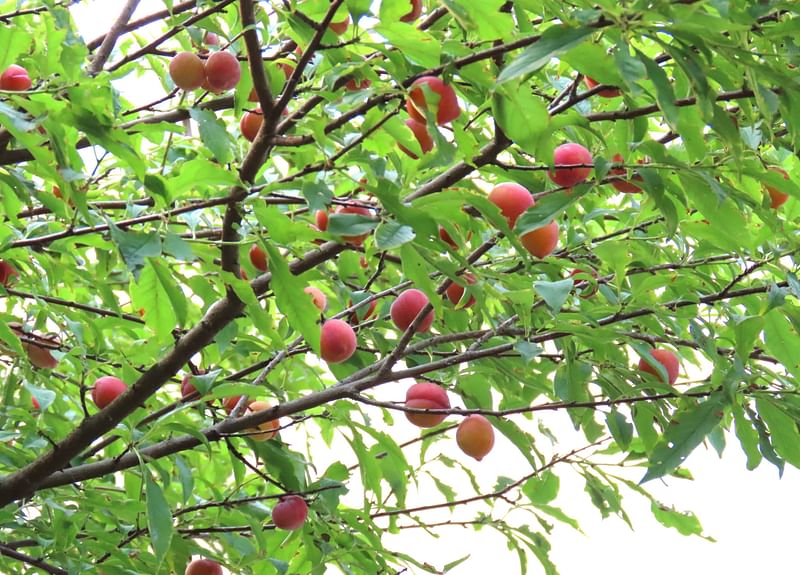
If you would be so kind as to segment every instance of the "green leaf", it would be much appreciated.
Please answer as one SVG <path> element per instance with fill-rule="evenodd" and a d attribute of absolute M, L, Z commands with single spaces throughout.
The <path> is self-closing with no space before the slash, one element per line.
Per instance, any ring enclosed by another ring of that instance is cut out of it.
<path fill-rule="evenodd" d="M 317 323 L 319 311 L 314 305 L 310 297 L 301 297 L 306 283 L 292 274 L 282 255 L 270 242 L 266 246 L 269 257 L 269 268 L 272 273 L 272 280 L 271 285 L 274 291 L 278 308 L 285 314 L 290 325 L 302 335 L 315 354 L 319 355 L 320 335 L 320 329 Z"/>
<path fill-rule="evenodd" d="M 751 470 L 755 469 L 761 462 L 762 456 L 758 449 L 758 433 L 751 422 L 746 419 L 743 409 L 735 403 L 732 408 L 735 425 L 735 433 L 747 458 L 747 468 Z"/>
<path fill-rule="evenodd" d="M 161 488 L 152 478 L 149 473 L 145 472 L 145 487 L 147 514 L 147 521 L 150 537 L 157 562 L 160 566 L 163 561 L 170 546 L 173 535 L 173 527 L 171 510 Z"/>
<path fill-rule="evenodd" d="M 364 215 L 347 213 L 343 214 L 336 213 L 329 216 L 327 232 L 333 235 L 340 236 L 356 236 L 366 234 L 372 231 L 378 226 L 379 222 L 376 218 Z"/>
<path fill-rule="evenodd" d="M 413 240 L 416 236 L 413 228 L 395 221 L 388 221 L 380 224 L 375 233 L 375 247 L 380 250 L 389 250 L 400 246 Z"/>
<path fill-rule="evenodd" d="M 212 111 L 193 107 L 189 111 L 191 118 L 197 122 L 201 139 L 203 143 L 212 153 L 217 161 L 222 164 L 226 164 L 232 161 L 234 157 L 234 144 L 225 124 L 225 123 L 218 119 Z"/>
<path fill-rule="evenodd" d="M 546 225 L 553 221 L 568 208 L 580 199 L 586 195 L 591 188 L 587 185 L 580 185 L 568 191 L 547 195 L 525 211 L 517 220 L 514 230 L 520 236 L 532 230 L 537 229 Z"/>
<path fill-rule="evenodd" d="M 549 63 L 552 58 L 577 45 L 593 33 L 594 29 L 582 27 L 573 28 L 563 25 L 558 25 L 550 28 L 544 32 L 538 42 L 527 48 L 504 68 L 498 78 L 497 84 L 502 84 L 518 77 L 534 73 Z"/>
<path fill-rule="evenodd" d="M 546 107 L 540 98 L 536 96 L 525 86 L 507 84 L 498 87 L 492 99 L 493 116 L 508 137 L 526 151 L 533 154 L 538 150 L 543 136 L 549 132 L 550 118 Z M 519 120 L 525 117 L 525 121 Z"/>
<path fill-rule="evenodd" d="M 542 297 L 549 308 L 555 313 L 559 312 L 569 296 L 573 286 L 573 280 L 567 279 L 554 282 L 544 281 L 540 281 L 534 282 L 533 286 L 536 292 Z"/>
<path fill-rule="evenodd" d="M 655 447 L 649 459 L 647 471 L 640 484 L 669 474 L 679 467 L 689 455 L 722 420 L 727 401 L 722 394 L 716 393 L 704 401 L 678 412 L 662 438 Z"/>
<path fill-rule="evenodd" d="M 800 436 L 798 432 L 796 420 L 787 413 L 774 401 L 764 398 L 757 398 L 756 403 L 758 413 L 769 429 L 772 445 L 778 454 L 793 466 L 800 468 Z"/>
<path fill-rule="evenodd" d="M 157 232 L 153 232 L 145 233 L 132 231 L 128 232 L 119 229 L 113 222 L 109 222 L 111 238 L 117 246 L 128 268 L 137 280 L 145 264 L 145 258 L 154 258 L 160 256 L 162 252 L 161 240 Z"/>
<path fill-rule="evenodd" d="M 651 510 L 655 518 L 664 526 L 675 529 L 683 535 L 701 535 L 703 530 L 700 522 L 694 514 L 690 512 L 681 512 L 657 502 L 654 499 L 651 503 Z"/>

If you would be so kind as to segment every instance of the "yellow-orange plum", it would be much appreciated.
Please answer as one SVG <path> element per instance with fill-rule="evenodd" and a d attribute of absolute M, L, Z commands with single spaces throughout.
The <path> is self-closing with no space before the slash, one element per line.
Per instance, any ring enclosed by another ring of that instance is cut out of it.
<path fill-rule="evenodd" d="M 206 79 L 206 70 L 205 65 L 198 55 L 191 52 L 180 52 L 171 59 L 169 66 L 169 74 L 176 86 L 184 90 L 193 90 L 201 87 Z"/>
<path fill-rule="evenodd" d="M 463 452 L 479 461 L 483 459 L 492 449 L 494 445 L 494 432 L 493 427 L 489 421 L 481 415 L 477 414 L 473 414 L 465 418 L 460 424 L 457 430 L 456 436 L 457 444 Z"/>
<path fill-rule="evenodd" d="M 559 231 L 557 223 L 554 221 L 542 227 L 530 231 L 520 236 L 520 241 L 527 250 L 533 255 L 539 258 L 544 258 L 553 252 L 558 243 L 558 237 Z"/>

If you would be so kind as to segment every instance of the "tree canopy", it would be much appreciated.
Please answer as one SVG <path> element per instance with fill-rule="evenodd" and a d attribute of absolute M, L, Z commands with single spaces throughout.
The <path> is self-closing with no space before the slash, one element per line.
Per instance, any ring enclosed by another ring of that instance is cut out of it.
<path fill-rule="evenodd" d="M 691 478 L 683 463 L 697 446 L 744 450 L 748 467 L 800 465 L 800 316 L 798 268 L 800 93 L 800 6 L 789 0 L 187 0 L 142 14 L 137 0 L 114 3 L 118 16 L 101 38 L 81 37 L 68 0 L 0 1 L 0 372 L 3 376 L 0 441 L 0 563 L 3 572 L 216 575 L 221 564 L 233 574 L 443 573 L 469 565 L 469 548 L 439 563 L 387 544 L 385 536 L 405 530 L 490 529 L 503 534 L 523 573 L 558 573 L 549 556 L 554 525 L 580 526 L 559 508 L 559 497 L 581 497 L 603 515 L 627 521 L 623 496 L 650 499 L 655 520 L 686 535 L 704 535 L 698 518 L 651 497 L 647 482 Z M 561 441 L 540 415 L 565 412 L 584 440 L 576 446 Z M 559 493 L 561 472 L 580 473 L 585 493 Z M 495 443 L 518 451 L 522 465 L 504 466 Z M 430 520 L 444 509 L 459 513 L 456 521 Z"/>

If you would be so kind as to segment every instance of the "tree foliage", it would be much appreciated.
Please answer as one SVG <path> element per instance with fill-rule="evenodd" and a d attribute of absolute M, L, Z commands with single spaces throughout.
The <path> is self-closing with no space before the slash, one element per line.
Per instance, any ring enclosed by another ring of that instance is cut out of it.
<path fill-rule="evenodd" d="M 789 0 L 424 0 L 420 17 L 409 17 L 410 0 L 187 0 L 142 17 L 128 0 L 104 37 L 81 38 L 68 1 L 0 1 L 0 69 L 24 66 L 33 85 L 0 90 L 0 369 L 3 373 L 0 460 L 0 562 L 3 572 L 181 573 L 192 557 L 211 557 L 236 574 L 447 572 L 461 562 L 437 564 L 386 544 L 384 535 L 412 528 L 447 529 L 456 524 L 503 533 L 525 572 L 556 573 L 547 541 L 555 523 L 580 527 L 557 506 L 560 469 L 571 468 L 584 478 L 586 504 L 627 521 L 622 495 L 647 498 L 657 521 L 684 534 L 702 535 L 700 521 L 652 498 L 646 481 L 689 477 L 682 463 L 704 441 L 722 452 L 728 441 L 741 443 L 749 467 L 800 465 L 797 388 L 800 312 L 796 257 L 800 203 L 799 6 Z M 169 74 L 170 59 L 184 50 L 205 58 L 223 50 L 239 58 L 241 78 L 233 91 L 177 90 Z M 525 463 L 488 484 L 474 476 L 501 467 L 490 452 L 480 463 L 458 452 L 455 427 L 468 415 L 482 415 Z M 408 129 L 406 104 L 413 82 L 430 75 L 454 88 L 461 110 L 455 121 L 438 123 L 432 109 L 446 97 L 414 84 L 429 109 L 414 108 L 431 142 Z M 341 318 L 357 331 L 356 353 L 338 364 L 321 360 L 320 325 Z M 560 161 L 591 175 L 568 189 L 553 183 L 554 150 L 568 142 L 590 150 L 592 163 Z M 513 221 L 486 195 L 497 184 L 521 184 L 537 200 Z M 297 530 L 276 529 L 270 511 L 288 493 L 308 504 L 308 520 Z M 411 287 L 431 302 L 402 330 L 389 317 L 393 301 Z M 450 403 L 406 407 L 405 392 L 415 379 L 445 388 Z M 576 447 L 558 441 L 539 416 L 543 412 L 565 412 L 585 441 Z M 128 390 L 103 409 L 96 408 L 94 382 L 105 375 L 120 378 Z M 544 257 L 532 256 L 527 234 L 558 227 L 558 248 Z M 655 351 L 668 349 L 681 361 L 678 381 L 666 384 L 670 369 Z M 402 412 L 430 422 L 436 406 L 446 420 L 419 434 Z M 428 513 L 446 508 L 459 513 L 460 521 L 432 523 Z M 248 112 L 260 128 L 245 140 L 238 126 Z M 322 315 L 304 289 L 320 289 L 328 302 Z M 636 482 L 613 466 L 639 467 Z M 341 35 L 328 26 L 350 19 Z M 263 260 L 248 257 L 257 245 Z M 423 498 L 414 487 L 431 485 Z"/>

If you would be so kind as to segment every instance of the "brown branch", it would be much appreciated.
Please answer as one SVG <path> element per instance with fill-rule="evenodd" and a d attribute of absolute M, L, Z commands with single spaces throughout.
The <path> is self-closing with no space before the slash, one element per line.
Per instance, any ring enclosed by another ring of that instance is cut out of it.
<path fill-rule="evenodd" d="M 196 6 L 196 0 L 190 0 L 173 6 L 171 11 L 167 9 L 153 13 L 131 22 L 125 25 L 120 32 L 120 35 L 125 34 L 138 29 L 147 25 L 190 10 Z M 104 34 L 87 43 L 87 48 L 92 51 L 99 47 L 103 43 L 108 34 Z"/>
<path fill-rule="evenodd" d="M 98 51 L 95 55 L 89 67 L 89 74 L 93 76 L 99 73 L 110 56 L 118 37 L 122 34 L 123 30 L 128 23 L 138 5 L 140 0 L 127 0 L 120 14 L 106 35 Z"/>

